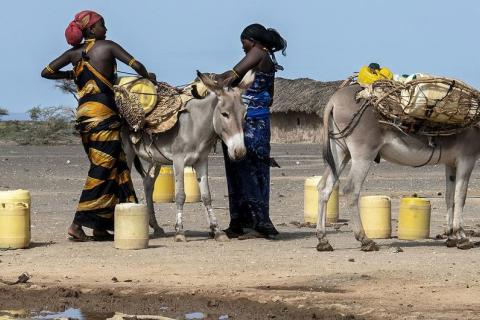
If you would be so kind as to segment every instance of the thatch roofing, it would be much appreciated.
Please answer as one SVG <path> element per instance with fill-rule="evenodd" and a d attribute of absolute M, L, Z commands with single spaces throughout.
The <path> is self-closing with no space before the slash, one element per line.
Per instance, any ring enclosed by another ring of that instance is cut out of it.
<path fill-rule="evenodd" d="M 272 113 L 303 112 L 310 114 L 321 114 L 325 105 L 330 97 L 340 85 L 343 81 L 337 81 L 323 82 L 305 78 L 293 79 L 275 78 L 275 89 L 273 103 L 271 110 Z"/>

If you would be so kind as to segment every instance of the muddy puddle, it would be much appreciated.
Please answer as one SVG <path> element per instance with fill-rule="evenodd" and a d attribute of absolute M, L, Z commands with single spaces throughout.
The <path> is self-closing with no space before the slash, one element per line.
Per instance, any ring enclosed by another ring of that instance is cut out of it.
<path fill-rule="evenodd" d="M 91 289 L 71 287 L 35 288 L 22 285 L 12 286 L 0 286 L 0 311 L 0 320 L 25 319 L 70 319 L 93 320 L 101 319 L 124 320 L 170 320 L 174 319 L 187 320 L 258 320 L 273 319 L 277 320 L 290 319 L 323 319 L 330 320 L 353 319 L 365 319 L 361 317 L 342 314 L 330 309 L 320 309 L 312 307 L 304 307 L 300 308 L 296 305 L 287 304 L 282 301 L 262 302 L 239 296 L 228 290 L 219 294 L 207 291 L 195 290 L 189 293 L 166 292 L 128 288 L 104 289 Z M 310 287 L 292 288 L 301 293 L 311 291 Z M 288 287 L 269 287 L 275 290 L 288 290 Z M 325 288 L 321 288 L 322 293 L 331 291 Z M 259 294 L 264 290 L 257 289 Z"/>
<path fill-rule="evenodd" d="M 91 313 L 83 312 L 79 309 L 69 308 L 62 312 L 40 311 L 29 311 L 21 309 L 15 310 L 0 310 L 0 320 L 27 319 L 66 319 L 93 320 L 112 318 L 115 314 L 99 313 Z"/>
<path fill-rule="evenodd" d="M 160 315 L 129 315 L 121 313 L 109 313 L 85 312 L 79 309 L 69 308 L 62 312 L 39 311 L 15 310 L 0 310 L 0 320 L 32 320 L 37 319 L 42 320 L 46 319 L 53 320 L 104 320 L 104 319 L 115 320 L 164 320 L 182 319 L 189 320 L 202 320 L 213 319 L 224 320 L 233 319 L 226 314 L 220 315 L 209 314 L 202 312 L 189 312 L 179 317 L 173 318 Z"/>

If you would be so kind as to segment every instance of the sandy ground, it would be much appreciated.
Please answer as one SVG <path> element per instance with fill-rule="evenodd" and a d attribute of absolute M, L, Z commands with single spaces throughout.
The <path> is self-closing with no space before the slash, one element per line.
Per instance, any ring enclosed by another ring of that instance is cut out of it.
<path fill-rule="evenodd" d="M 74 243 L 67 241 L 66 229 L 71 221 L 87 171 L 88 162 L 80 145 L 43 147 L 2 145 L 0 149 L 0 190 L 22 188 L 30 190 L 32 197 L 32 248 L 24 250 L 0 251 L 0 279 L 12 281 L 24 271 L 33 276 L 26 284 L 9 286 L 0 284 L 0 309 L 20 308 L 57 310 L 75 306 L 86 312 L 118 312 L 157 314 L 181 318 L 188 311 L 200 311 L 210 314 L 209 319 L 218 319 L 218 315 L 227 314 L 233 319 L 480 319 L 480 257 L 478 248 L 466 251 L 446 247 L 443 240 L 434 240 L 433 236 L 443 232 L 445 209 L 444 199 L 443 167 L 405 168 L 382 162 L 374 167 L 367 179 L 363 195 L 391 195 L 394 237 L 400 196 L 415 193 L 429 198 L 432 203 L 431 239 L 421 241 L 379 240 L 380 252 L 362 253 L 348 225 L 337 231 L 329 229 L 328 236 L 336 251 L 325 253 L 317 252 L 313 229 L 297 227 L 290 222 L 303 222 L 303 185 L 306 177 L 321 174 L 323 167 L 319 145 L 273 145 L 273 155 L 283 168 L 272 169 L 271 200 L 271 216 L 281 233 L 277 241 L 258 239 L 220 243 L 209 239 L 205 213 L 200 203 L 186 204 L 185 226 L 188 230 L 188 243 L 174 243 L 173 236 L 174 204 L 156 204 L 156 217 L 169 235 L 165 238 L 151 239 L 149 249 L 134 251 L 115 250 L 112 242 Z M 224 227 L 228 226 L 227 195 L 222 155 L 211 155 L 210 179 L 214 205 L 220 224 Z M 478 212 L 480 190 L 479 171 L 475 170 L 472 177 L 465 212 L 465 224 L 478 231 L 480 227 Z M 134 173 L 134 181 L 139 197 L 143 198 L 140 176 Z M 341 197 L 341 219 L 348 219 L 343 209 L 345 204 Z M 397 247 L 403 248 L 403 252 L 395 253 Z"/>

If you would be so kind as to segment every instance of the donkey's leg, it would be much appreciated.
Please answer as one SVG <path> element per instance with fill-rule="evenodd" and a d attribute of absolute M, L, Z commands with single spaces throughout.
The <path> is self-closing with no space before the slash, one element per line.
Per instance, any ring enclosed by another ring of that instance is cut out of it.
<path fill-rule="evenodd" d="M 361 188 L 371 166 L 373 160 L 359 159 L 352 159 L 352 164 L 349 176 L 351 180 L 352 188 L 348 194 L 347 199 L 347 206 L 350 212 L 353 225 L 353 229 L 355 238 L 362 243 L 361 250 L 364 251 L 378 251 L 379 249 L 375 242 L 367 237 L 364 230 L 360 217 L 358 201 L 359 203 L 359 196 Z"/>
<path fill-rule="evenodd" d="M 211 203 L 211 197 L 208 180 L 208 159 L 204 159 L 198 161 L 196 165 L 194 166 L 199 184 L 201 194 L 201 198 L 206 210 L 207 216 L 207 220 L 212 234 L 215 240 L 220 241 L 227 241 L 229 240 L 225 233 L 221 231 L 218 225 L 216 216 L 213 211 Z"/>
<path fill-rule="evenodd" d="M 454 200 L 455 190 L 456 172 L 455 174 L 456 168 L 452 166 L 447 165 L 445 166 L 446 172 L 446 189 L 445 198 L 447 210 L 447 214 L 446 218 L 447 226 L 445 232 L 447 239 L 446 243 L 447 247 L 454 247 L 457 245 L 457 241 L 456 237 L 453 232 L 454 204 L 455 206 Z"/>
<path fill-rule="evenodd" d="M 129 131 L 125 124 L 123 125 L 120 130 L 122 147 L 124 151 L 126 159 L 127 165 L 130 171 L 132 171 L 132 165 L 136 154 L 129 137 Z"/>
<path fill-rule="evenodd" d="M 463 209 L 465 202 L 469 180 L 472 171 L 475 163 L 474 161 L 461 161 L 457 164 L 456 179 L 455 188 L 454 205 L 453 233 L 457 236 L 457 248 L 462 249 L 469 249 L 473 247 L 473 244 L 465 234 L 463 227 Z"/>
<path fill-rule="evenodd" d="M 318 186 L 317 186 L 319 193 L 319 205 L 318 203 L 319 212 L 317 220 L 316 234 L 318 241 L 317 247 L 317 251 L 333 251 L 333 247 L 330 245 L 328 240 L 326 236 L 326 215 L 327 203 L 335 185 L 339 181 L 335 181 L 330 167 L 327 167 Z M 350 158 L 348 154 L 347 156 L 342 155 L 343 158 L 337 173 L 338 178 L 343 171 Z"/>
<path fill-rule="evenodd" d="M 144 187 L 146 201 L 149 214 L 149 225 L 153 228 L 154 232 L 154 237 L 160 237 L 165 236 L 164 230 L 159 226 L 155 216 L 154 206 L 153 199 L 153 194 L 155 181 L 157 177 L 161 167 L 160 165 L 151 164 L 146 175 L 143 179 L 143 183 Z"/>
<path fill-rule="evenodd" d="M 175 235 L 174 240 L 177 242 L 186 242 L 185 232 L 183 226 L 183 208 L 185 201 L 186 197 L 184 189 L 184 164 L 183 157 L 174 160 L 173 165 L 175 180 L 175 200 L 177 208 L 177 213 L 175 227 Z"/>
<path fill-rule="evenodd" d="M 317 247 L 317 251 L 333 251 L 333 248 L 330 244 L 326 236 L 326 209 L 328 200 L 333 190 L 334 184 L 334 180 L 333 175 L 330 168 L 328 166 L 322 175 L 322 179 L 317 187 L 319 192 L 319 197 L 318 208 L 319 210 L 317 220 L 316 234 L 318 241 Z"/>

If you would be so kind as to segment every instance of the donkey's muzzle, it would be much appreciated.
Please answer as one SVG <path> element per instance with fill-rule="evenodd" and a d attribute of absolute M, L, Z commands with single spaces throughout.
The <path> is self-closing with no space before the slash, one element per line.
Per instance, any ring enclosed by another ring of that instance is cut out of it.
<path fill-rule="evenodd" d="M 242 148 L 235 148 L 234 151 L 233 155 L 234 155 L 233 159 L 235 160 L 239 160 L 246 156 L 246 148 L 244 147 L 240 147 Z"/>
<path fill-rule="evenodd" d="M 245 156 L 246 154 L 246 148 L 244 143 L 244 139 L 243 132 L 242 133 L 233 135 L 233 136 L 228 139 L 225 143 L 227 145 L 229 157 L 233 160 L 239 160 Z"/>

